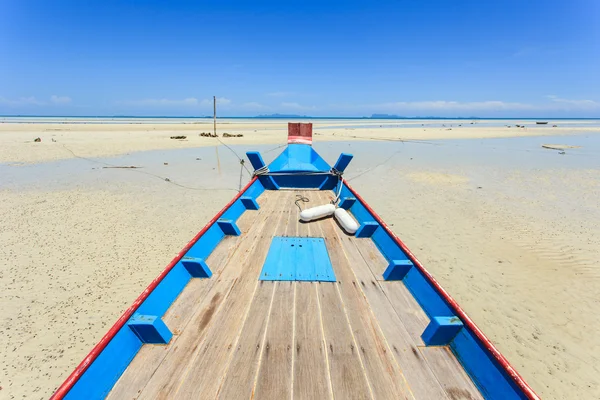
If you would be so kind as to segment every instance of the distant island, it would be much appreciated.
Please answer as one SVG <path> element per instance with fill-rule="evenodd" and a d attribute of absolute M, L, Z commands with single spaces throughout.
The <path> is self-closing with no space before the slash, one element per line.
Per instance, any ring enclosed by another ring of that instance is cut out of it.
<path fill-rule="evenodd" d="M 281 114 L 275 113 L 277 114 L 263 115 L 259 115 L 256 117 L 254 118 L 312 118 L 310 117 L 305 115 L 285 114 Z"/>
<path fill-rule="evenodd" d="M 372 114 L 370 118 L 373 119 L 405 119 L 408 117 L 403 117 L 398 115 L 388 114 Z"/>

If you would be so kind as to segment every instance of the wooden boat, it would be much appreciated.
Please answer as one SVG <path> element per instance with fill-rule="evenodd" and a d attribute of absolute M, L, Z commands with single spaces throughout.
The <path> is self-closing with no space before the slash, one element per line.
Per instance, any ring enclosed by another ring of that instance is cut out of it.
<path fill-rule="evenodd" d="M 546 121 L 536 121 L 536 124 L 541 125 L 545 125 L 549 123 Z"/>
<path fill-rule="evenodd" d="M 536 394 L 489 340 L 359 194 L 342 177 L 353 155 L 343 153 L 332 168 L 312 147 L 312 124 L 289 124 L 288 147 L 267 166 L 258 152 L 246 153 L 256 172 L 252 180 L 194 237 L 127 310 L 55 393 L 52 399 L 132 399 L 136 398 L 195 399 L 285 399 L 368 399 L 538 399 Z M 311 201 L 300 205 L 320 205 L 335 202 L 338 208 L 347 210 L 360 228 L 353 234 L 347 234 L 332 216 L 304 223 L 299 221 L 299 208 L 295 203 L 298 195 Z"/>

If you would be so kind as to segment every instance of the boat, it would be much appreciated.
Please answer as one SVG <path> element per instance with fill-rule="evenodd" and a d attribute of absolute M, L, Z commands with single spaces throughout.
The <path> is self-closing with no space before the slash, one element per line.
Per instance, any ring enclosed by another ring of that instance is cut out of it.
<path fill-rule="evenodd" d="M 312 147 L 312 124 L 289 124 L 287 147 L 267 165 L 258 151 L 246 153 L 255 171 L 251 180 L 179 253 L 116 322 L 53 395 L 51 399 L 133 399 L 138 398 L 193 399 L 328 399 L 538 399 L 537 395 L 473 321 L 343 176 L 353 157 L 343 152 L 332 167 Z"/>
<path fill-rule="evenodd" d="M 545 125 L 549 123 L 546 121 L 536 121 L 536 124 L 541 125 Z"/>

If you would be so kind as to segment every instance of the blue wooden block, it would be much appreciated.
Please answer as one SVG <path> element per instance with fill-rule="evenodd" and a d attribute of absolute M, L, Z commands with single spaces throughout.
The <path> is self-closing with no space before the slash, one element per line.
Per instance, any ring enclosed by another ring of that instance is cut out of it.
<path fill-rule="evenodd" d="M 241 233 L 240 229 L 239 229 L 234 221 L 230 220 L 222 219 L 218 219 L 217 222 L 218 226 L 221 228 L 222 232 L 226 235 L 239 236 Z"/>
<path fill-rule="evenodd" d="M 392 260 L 383 274 L 384 280 L 402 280 L 406 275 L 411 268 L 412 268 L 413 264 L 410 260 Z"/>
<path fill-rule="evenodd" d="M 259 206 L 257 202 L 254 198 L 247 196 L 242 196 L 241 199 L 242 204 L 244 205 L 247 210 L 258 210 Z"/>
<path fill-rule="evenodd" d="M 183 257 L 181 261 L 183 265 L 190 275 L 194 278 L 209 278 L 213 275 L 211 271 L 204 260 L 204 259 L 200 258 L 190 257 Z"/>
<path fill-rule="evenodd" d="M 259 152 L 255 151 L 251 151 L 246 153 L 246 154 L 252 165 L 255 170 L 257 170 L 265 166 L 266 165 Z"/>
<path fill-rule="evenodd" d="M 135 313 L 128 323 L 129 328 L 136 334 L 143 343 L 156 344 L 167 344 L 171 340 L 172 334 L 169 329 L 160 317 L 152 315 L 146 315 Z"/>
<path fill-rule="evenodd" d="M 364 222 L 359 228 L 356 232 L 355 236 L 358 238 L 364 238 L 371 237 L 375 231 L 376 231 L 379 226 L 378 222 L 372 221 L 368 221 L 370 222 Z"/>
<path fill-rule="evenodd" d="M 356 198 L 354 197 L 342 197 L 339 204 L 339 207 L 347 210 L 351 208 L 354 203 L 356 202 Z"/>
<path fill-rule="evenodd" d="M 425 344 L 429 346 L 435 346 L 448 345 L 457 335 L 463 326 L 463 324 L 459 318 L 455 316 L 451 317 L 433 317 L 423 333 L 421 337 Z"/>
<path fill-rule="evenodd" d="M 337 170 L 338 171 L 343 172 L 346 168 L 352 159 L 354 155 L 346 153 L 342 153 L 339 157 L 336 163 L 333 168 Z"/>

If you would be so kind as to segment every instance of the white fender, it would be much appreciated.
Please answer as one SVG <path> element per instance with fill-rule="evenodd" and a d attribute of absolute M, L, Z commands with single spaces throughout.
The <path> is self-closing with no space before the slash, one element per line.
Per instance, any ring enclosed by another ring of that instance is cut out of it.
<path fill-rule="evenodd" d="M 337 208 L 334 213 L 336 219 L 344 229 L 347 233 L 354 234 L 359 228 L 359 224 L 355 220 L 345 209 L 341 208 Z"/>
<path fill-rule="evenodd" d="M 323 217 L 332 215 L 335 210 L 335 206 L 332 204 L 328 204 L 324 205 L 318 206 L 303 210 L 300 214 L 300 219 L 306 222 L 318 219 Z"/>

